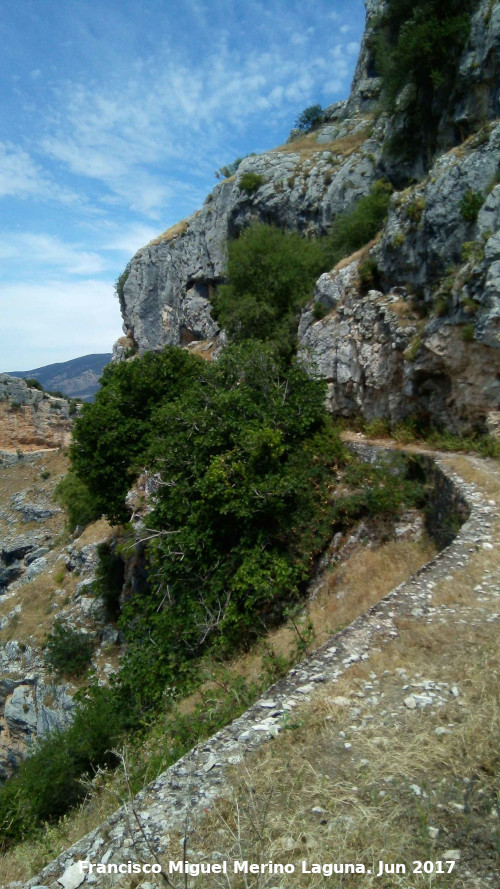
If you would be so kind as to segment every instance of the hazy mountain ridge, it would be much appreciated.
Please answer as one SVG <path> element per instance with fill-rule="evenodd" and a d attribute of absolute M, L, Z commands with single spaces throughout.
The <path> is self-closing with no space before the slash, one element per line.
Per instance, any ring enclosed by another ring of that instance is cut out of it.
<path fill-rule="evenodd" d="M 93 354 L 80 357 L 64 362 L 60 362 L 25 371 L 13 371 L 8 374 L 13 377 L 28 379 L 36 379 L 47 391 L 60 391 L 63 395 L 85 401 L 92 400 L 99 387 L 99 379 L 105 366 L 111 359 L 111 353 Z"/>

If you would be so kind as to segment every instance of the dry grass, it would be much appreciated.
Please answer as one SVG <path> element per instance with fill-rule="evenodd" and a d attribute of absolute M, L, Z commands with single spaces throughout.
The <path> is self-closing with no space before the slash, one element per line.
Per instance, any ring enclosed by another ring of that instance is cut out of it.
<path fill-rule="evenodd" d="M 302 160 L 306 160 L 316 154 L 324 152 L 329 152 L 336 158 L 337 156 L 344 160 L 360 148 L 369 136 L 368 128 L 367 128 L 327 143 L 318 143 L 316 140 L 317 133 L 313 133 L 305 135 L 293 141 L 280 146 L 272 151 L 298 154 Z"/>
<path fill-rule="evenodd" d="M 147 247 L 158 245 L 165 242 L 169 242 L 183 235 L 186 231 L 188 227 L 188 220 L 185 219 L 173 225 L 147 244 Z"/>
<path fill-rule="evenodd" d="M 497 629 L 493 623 L 450 621 L 447 627 L 408 620 L 397 641 L 373 653 L 369 661 L 348 671 L 339 683 L 331 685 L 310 703 L 295 711 L 285 731 L 233 774 L 228 796 L 191 831 L 188 846 L 209 861 L 215 849 L 229 862 L 236 858 L 258 862 L 293 862 L 300 872 L 300 862 L 361 862 L 375 874 L 343 875 L 342 888 L 379 886 L 404 889 L 417 886 L 468 889 L 491 886 L 483 877 L 493 877 L 499 845 L 497 809 L 500 798 L 499 766 L 500 709 L 498 675 L 500 664 Z M 233 889 L 279 886 L 324 887 L 331 885 L 327 878 L 312 875 L 274 876 L 266 874 L 244 879 L 233 876 L 223 885 L 215 875 L 205 877 L 204 886 L 228 885 Z M 402 703 L 413 680 L 422 680 L 460 686 L 459 698 L 448 693 L 444 705 L 411 712 Z M 462 858 L 450 876 L 412 876 L 412 861 L 439 861 L 448 849 L 461 849 Z M 379 861 L 404 863 L 409 873 L 379 879 L 376 875 Z M 482 554 L 478 554 L 480 572 L 490 565 Z M 466 605 L 478 606 L 471 586 Z M 375 690 L 378 704 L 369 700 Z M 439 830 L 434 839 L 428 828 Z M 172 850 L 180 837 L 173 836 Z"/>

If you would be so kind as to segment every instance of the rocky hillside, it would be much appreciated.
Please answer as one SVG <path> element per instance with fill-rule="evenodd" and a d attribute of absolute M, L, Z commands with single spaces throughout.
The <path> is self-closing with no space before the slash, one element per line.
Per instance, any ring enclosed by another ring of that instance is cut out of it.
<path fill-rule="evenodd" d="M 387 417 L 394 421 L 416 415 L 455 431 L 484 427 L 500 403 L 500 367 L 498 325 L 500 309 L 500 188 L 498 184 L 499 116 L 500 6 L 485 0 L 478 4 L 452 87 L 433 102 L 433 139 L 415 138 L 405 155 L 395 155 L 390 146 L 407 131 L 414 97 L 410 83 L 396 98 L 389 112 L 380 101 L 382 82 L 376 67 L 375 49 L 382 3 L 368 0 L 367 25 L 349 99 L 326 108 L 321 125 L 306 136 L 293 131 L 286 145 L 243 161 L 234 176 L 216 185 L 199 211 L 162 234 L 134 256 L 121 279 L 120 300 L 125 336 L 115 345 L 115 357 L 122 357 L 131 349 L 140 353 L 169 344 L 225 342 L 211 311 L 211 299 L 218 284 L 224 280 L 228 242 L 255 220 L 314 236 L 324 234 L 338 214 L 351 208 L 382 177 L 394 186 L 388 219 L 378 241 L 319 279 L 314 300 L 323 306 L 314 312 L 312 303 L 300 318 L 300 340 L 313 368 L 329 380 L 331 409 L 346 416 Z"/>
<path fill-rule="evenodd" d="M 66 396 L 76 398 L 80 401 L 92 400 L 99 387 L 99 379 L 105 366 L 111 359 L 111 354 L 106 353 L 83 356 L 69 361 L 56 363 L 26 371 L 12 371 L 10 375 L 28 380 L 35 379 L 42 385 L 45 390 L 60 392 Z"/>
<path fill-rule="evenodd" d="M 65 446 L 69 443 L 72 421 L 70 415 L 70 405 L 66 399 L 53 397 L 37 389 L 29 388 L 24 381 L 5 374 L 0 374 L 0 449 L 13 450 L 19 449 L 25 451 Z"/>

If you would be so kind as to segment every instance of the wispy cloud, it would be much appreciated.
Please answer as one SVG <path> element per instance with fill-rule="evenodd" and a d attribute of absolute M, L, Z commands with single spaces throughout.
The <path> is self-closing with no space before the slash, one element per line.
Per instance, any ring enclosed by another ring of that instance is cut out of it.
<path fill-rule="evenodd" d="M 13 197 L 21 199 L 37 199 L 61 202 L 67 205 L 74 205 L 82 202 L 81 197 L 71 190 L 58 184 L 53 178 L 27 151 L 11 142 L 0 142 L 0 197 Z"/>
<path fill-rule="evenodd" d="M 94 275 L 103 272 L 106 268 L 106 264 L 98 252 L 92 252 L 74 244 L 65 243 L 58 238 L 43 234 L 23 232 L 3 236 L 0 246 L 0 260 L 10 260 L 12 265 L 17 261 L 23 268 L 30 265 L 59 269 L 70 275 Z"/>
<path fill-rule="evenodd" d="M 347 89 L 348 59 L 357 44 L 337 44 L 334 51 L 335 68 L 333 73 L 323 54 L 311 55 L 311 35 L 304 33 L 292 38 L 303 64 L 289 50 L 289 46 L 273 47 L 273 52 L 250 51 L 243 55 L 241 49 L 229 49 L 222 34 L 219 45 L 202 58 L 194 59 L 189 66 L 171 47 L 131 70 L 126 81 L 100 86 L 96 84 L 70 83 L 58 91 L 59 111 L 50 119 L 50 131 L 41 142 L 45 152 L 77 175 L 97 180 L 133 210 L 154 217 L 183 185 L 184 177 L 194 178 L 213 169 L 213 158 L 219 154 L 222 139 L 227 138 L 228 120 L 235 136 L 265 112 L 269 112 L 275 125 L 278 121 L 293 123 L 294 115 L 321 93 L 327 93 L 330 101 L 338 97 L 329 93 Z"/>

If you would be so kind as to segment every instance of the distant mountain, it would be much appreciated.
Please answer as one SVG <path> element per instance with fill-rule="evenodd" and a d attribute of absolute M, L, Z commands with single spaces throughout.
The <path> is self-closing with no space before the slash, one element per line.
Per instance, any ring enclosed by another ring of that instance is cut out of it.
<path fill-rule="evenodd" d="M 91 354 L 64 362 L 51 364 L 46 366 L 26 371 L 9 372 L 11 376 L 27 379 L 34 378 L 48 391 L 61 391 L 64 395 L 76 398 L 82 401 L 92 401 L 95 394 L 99 388 L 99 379 L 105 366 L 111 359 L 111 354 Z"/>

